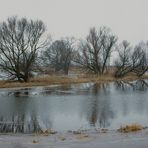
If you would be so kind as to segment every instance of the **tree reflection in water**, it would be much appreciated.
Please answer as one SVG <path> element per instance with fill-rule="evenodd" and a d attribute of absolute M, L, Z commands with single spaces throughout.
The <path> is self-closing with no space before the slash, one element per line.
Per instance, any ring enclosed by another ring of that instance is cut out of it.
<path fill-rule="evenodd" d="M 17 133 L 29 133 L 42 131 L 42 128 L 41 128 L 39 123 L 37 119 L 37 117 L 33 116 L 30 117 L 30 122 L 26 121 L 25 116 L 26 115 L 13 115 L 11 118 L 7 119 L 2 116 L 0 118 L 0 132 L 3 133 L 1 132 L 6 133 L 10 132 Z"/>
<path fill-rule="evenodd" d="M 0 90 L 0 101 L 2 102 L 0 105 L 0 132 L 5 132 L 28 133 L 37 132 L 51 128 L 55 128 L 61 129 L 66 126 L 67 129 L 67 124 L 73 124 L 68 127 L 81 127 L 87 125 L 90 127 L 96 127 L 107 128 L 113 125 L 113 122 L 117 123 L 121 120 L 132 120 L 133 114 L 138 121 L 146 117 L 147 117 L 148 111 L 147 105 L 148 105 L 147 95 L 148 85 L 148 81 L 142 80 L 130 82 L 119 81 L 111 83 L 89 83 L 73 85 L 68 85 L 51 87 L 47 87 L 35 90 L 35 88 L 20 89 L 6 90 Z M 74 122 L 67 122 L 67 120 L 71 120 Z"/>
<path fill-rule="evenodd" d="M 112 110 L 111 111 L 110 103 L 110 99 L 105 97 L 105 96 L 109 96 L 109 92 L 107 88 L 108 86 L 108 84 L 102 83 L 97 83 L 93 85 L 92 90 L 93 90 L 92 93 L 93 94 L 91 98 L 90 99 L 90 104 L 89 104 L 91 107 L 90 111 L 87 116 L 88 116 L 88 118 L 90 125 L 94 126 L 103 127 L 103 128 L 108 127 L 110 123 L 109 120 L 114 118 L 114 114 Z"/>
<path fill-rule="evenodd" d="M 117 90 L 126 91 L 128 91 L 133 90 L 133 91 L 137 90 L 144 91 L 148 89 L 148 81 L 146 80 L 137 80 L 132 82 L 124 81 L 117 81 L 114 83 Z"/>
<path fill-rule="evenodd" d="M 37 103 L 37 100 L 31 98 L 31 88 L 26 88 L 22 89 L 15 90 L 15 89 L 9 92 L 8 93 L 8 97 L 6 94 L 6 97 L 3 103 L 5 104 L 3 106 L 1 103 L 0 110 L 0 132 L 3 133 L 13 132 L 14 133 L 35 133 L 44 130 L 42 125 L 41 124 L 47 124 L 45 125 L 47 129 L 51 127 L 52 123 L 48 115 L 48 120 L 46 120 L 46 123 L 43 123 L 44 121 L 41 122 L 39 116 L 38 115 L 38 111 L 36 103 Z"/>

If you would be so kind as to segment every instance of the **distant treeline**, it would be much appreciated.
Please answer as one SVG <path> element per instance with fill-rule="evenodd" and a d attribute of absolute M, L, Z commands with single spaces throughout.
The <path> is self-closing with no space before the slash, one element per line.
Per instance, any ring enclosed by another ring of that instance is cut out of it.
<path fill-rule="evenodd" d="M 133 73 L 140 77 L 148 71 L 148 42 L 142 42 L 138 43 L 135 47 L 132 47 L 129 42 L 125 40 L 121 43 L 117 43 L 118 38 L 109 28 L 104 26 L 97 29 L 94 27 L 90 29 L 86 38 L 79 40 L 72 37 L 67 37 L 52 41 L 51 37 L 45 37 L 46 28 L 44 23 L 40 20 L 29 20 L 25 18 L 9 17 L 7 21 L 1 22 L 0 27 L 0 69 L 5 73 L 5 77 L 9 79 L 14 79 L 23 82 L 28 82 L 29 78 L 33 76 L 33 71 L 39 71 L 43 73 L 48 70 L 52 70 L 56 73 L 60 71 L 67 75 L 70 67 L 72 63 L 78 65 L 86 71 L 99 75 L 103 75 L 109 71 L 110 62 L 113 58 L 114 74 L 112 74 L 116 77 L 122 77 L 130 73 Z M 117 55 L 115 59 L 113 55 Z"/>

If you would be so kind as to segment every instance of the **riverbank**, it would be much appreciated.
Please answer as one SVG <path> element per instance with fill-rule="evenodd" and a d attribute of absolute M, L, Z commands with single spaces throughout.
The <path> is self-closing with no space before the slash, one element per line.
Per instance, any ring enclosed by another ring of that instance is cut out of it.
<path fill-rule="evenodd" d="M 75 134 L 71 132 L 59 133 L 52 135 L 47 136 L 37 135 L 14 134 L 10 135 L 0 135 L 0 148 L 91 148 L 120 148 L 147 148 L 148 144 L 148 129 L 145 129 L 140 131 L 128 133 L 122 133 L 115 131 L 100 132 L 99 130 L 92 130 L 84 131 L 80 134 L 76 133 Z"/>
<path fill-rule="evenodd" d="M 142 79 L 148 79 L 148 75 L 143 75 L 145 76 L 138 78 L 140 77 L 134 76 L 128 76 L 118 79 L 116 78 L 111 75 L 96 76 L 94 75 L 86 75 L 73 77 L 60 75 L 55 75 L 57 76 L 51 75 L 47 75 L 49 76 L 41 76 L 30 79 L 30 81 L 26 83 L 22 83 L 15 81 L 1 80 L 0 83 L 0 88 L 7 88 L 24 87 L 42 86 L 56 85 L 67 84 L 85 83 L 93 82 L 98 83 L 105 83 L 115 81 L 132 81 Z"/>

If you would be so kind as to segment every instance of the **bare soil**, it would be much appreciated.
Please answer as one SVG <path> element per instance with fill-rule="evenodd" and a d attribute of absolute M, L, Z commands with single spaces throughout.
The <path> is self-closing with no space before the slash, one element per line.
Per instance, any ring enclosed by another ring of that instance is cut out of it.
<path fill-rule="evenodd" d="M 147 148 L 148 146 L 148 130 L 144 129 L 136 132 L 125 133 L 121 133 L 116 131 L 108 131 L 108 130 L 105 132 L 97 130 L 84 131 L 80 133 L 72 132 L 58 133 L 46 136 L 40 135 L 30 135 L 18 134 L 0 135 L 0 148 Z"/>

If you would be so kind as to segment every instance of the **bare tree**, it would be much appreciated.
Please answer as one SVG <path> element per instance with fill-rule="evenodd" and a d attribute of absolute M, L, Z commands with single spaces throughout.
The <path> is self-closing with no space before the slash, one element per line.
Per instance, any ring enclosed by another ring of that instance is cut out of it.
<path fill-rule="evenodd" d="M 116 69 L 115 73 L 115 77 L 122 77 L 124 76 L 132 70 L 131 67 L 131 58 L 130 60 L 131 56 L 131 50 L 130 43 L 127 41 L 125 40 L 120 44 L 119 45 L 117 48 L 117 51 L 118 57 L 115 61 L 115 65 Z"/>
<path fill-rule="evenodd" d="M 138 44 L 134 49 L 134 50 L 133 54 L 131 58 L 132 64 L 132 68 L 133 66 L 132 72 L 136 73 L 138 77 L 139 75 L 139 77 L 142 76 L 144 74 L 145 74 L 146 71 L 148 71 L 148 45 L 146 43 L 142 42 Z"/>
<path fill-rule="evenodd" d="M 148 57 L 147 53 L 148 47 L 146 43 L 142 42 L 137 45 L 134 49 L 131 48 L 129 43 L 127 41 L 123 41 L 118 47 L 118 58 L 115 62 L 116 71 L 115 72 L 115 77 L 122 77 L 130 73 L 134 73 L 138 76 L 140 77 L 141 76 L 147 71 L 148 71 Z"/>
<path fill-rule="evenodd" d="M 43 62 L 42 62 L 46 67 L 53 68 L 55 72 L 57 72 L 61 70 L 67 75 L 69 70 L 70 65 L 73 57 L 72 58 L 74 47 L 74 38 L 62 38 L 64 39 L 54 41 L 50 46 L 51 47 L 47 48 L 43 53 L 42 51 L 41 58 Z"/>
<path fill-rule="evenodd" d="M 33 65 L 35 61 L 37 56 L 37 52 L 39 49 L 44 47 L 45 43 L 45 41 L 41 41 L 42 36 L 45 31 L 45 26 L 43 22 L 39 20 L 33 21 L 34 20 L 29 20 L 29 21 L 25 18 L 18 19 L 17 17 L 12 17 L 7 19 L 7 21 L 0 24 L 0 67 L 10 79 L 16 79 L 16 77 L 19 81 L 23 81 L 27 82 L 30 78 L 33 67 Z"/>
<path fill-rule="evenodd" d="M 112 33 L 109 28 L 105 27 L 101 27 L 98 31 L 96 28 L 91 28 L 89 34 L 86 39 L 85 41 L 81 41 L 79 48 L 79 52 L 75 58 L 75 61 L 81 65 L 86 69 L 96 74 L 104 74 L 105 71 L 109 62 L 110 56 L 111 58 L 111 53 L 115 44 L 117 40 L 117 37 L 114 35 Z"/>

